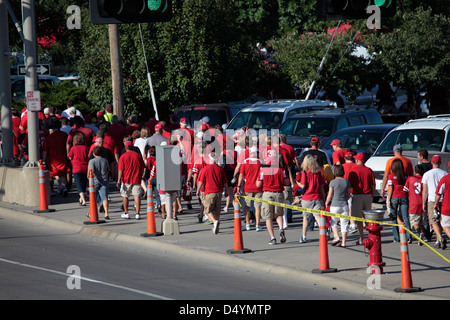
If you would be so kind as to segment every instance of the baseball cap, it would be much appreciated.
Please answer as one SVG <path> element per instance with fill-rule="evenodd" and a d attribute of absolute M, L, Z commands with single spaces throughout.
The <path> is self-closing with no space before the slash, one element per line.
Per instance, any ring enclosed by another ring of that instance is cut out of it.
<path fill-rule="evenodd" d="M 162 125 L 158 123 L 158 124 L 155 125 L 155 129 L 162 129 Z"/>
<path fill-rule="evenodd" d="M 360 161 L 364 161 L 365 157 L 363 153 L 357 153 L 354 157 L 355 159 Z"/>
<path fill-rule="evenodd" d="M 439 155 L 434 155 L 431 160 L 432 163 L 440 163 L 441 161 L 441 159 Z"/>
<path fill-rule="evenodd" d="M 250 148 L 249 151 L 250 155 L 252 153 L 257 153 L 258 152 L 258 148 L 254 146 Z"/>
<path fill-rule="evenodd" d="M 100 116 L 104 115 L 104 112 L 103 111 L 99 111 L 95 114 L 98 116 Z"/>
<path fill-rule="evenodd" d="M 185 118 L 181 118 L 180 120 L 180 124 L 187 124 L 187 119 Z"/>
<path fill-rule="evenodd" d="M 334 139 L 330 144 L 331 145 L 340 145 L 341 143 L 342 142 L 338 139 Z"/>
<path fill-rule="evenodd" d="M 311 139 L 311 143 L 316 143 L 320 142 L 320 139 L 318 137 L 314 137 Z"/>
<path fill-rule="evenodd" d="M 353 153 L 349 151 L 347 151 L 344 155 L 345 158 L 350 157 L 354 158 L 353 157 Z"/>
<path fill-rule="evenodd" d="M 393 151 L 402 151 L 402 148 L 400 144 L 396 144 L 395 146 L 394 144 Z"/>
<path fill-rule="evenodd" d="M 128 141 L 124 143 L 125 148 L 129 148 L 134 144 L 130 141 Z"/>
<path fill-rule="evenodd" d="M 206 117 L 203 117 L 200 121 L 209 123 L 210 120 L 209 117 L 205 116 Z"/>

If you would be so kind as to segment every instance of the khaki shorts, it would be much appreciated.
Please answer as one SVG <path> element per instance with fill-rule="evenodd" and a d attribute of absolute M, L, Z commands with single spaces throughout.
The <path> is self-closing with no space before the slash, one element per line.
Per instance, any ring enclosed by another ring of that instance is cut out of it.
<path fill-rule="evenodd" d="M 434 218 L 434 206 L 435 202 L 433 201 L 427 203 L 427 210 L 429 223 L 434 224 L 439 224 L 439 219 Z"/>
<path fill-rule="evenodd" d="M 364 218 L 363 211 L 364 210 L 371 210 L 372 206 L 372 202 L 373 198 L 371 194 L 354 194 L 352 198 L 351 212 L 351 216 L 357 217 Z"/>
<path fill-rule="evenodd" d="M 294 199 L 293 194 L 293 188 L 290 186 L 284 186 L 284 197 L 285 201 L 293 202 Z"/>
<path fill-rule="evenodd" d="M 217 192 L 219 193 L 211 193 L 204 195 L 203 206 L 204 204 L 204 211 L 206 214 L 210 214 L 219 215 L 221 210 L 221 206 L 222 192 Z"/>
<path fill-rule="evenodd" d="M 283 208 L 284 207 L 272 205 L 266 203 L 262 203 L 261 218 L 265 220 L 270 219 L 275 219 L 280 216 L 283 216 L 284 213 Z M 283 192 L 276 192 L 264 191 L 262 197 L 263 200 L 271 201 L 276 202 L 283 203 L 284 201 L 284 197 Z"/>
<path fill-rule="evenodd" d="M 128 198 L 130 195 L 135 196 L 139 196 L 139 197 L 143 194 L 143 190 L 140 184 L 131 184 L 123 183 L 121 184 L 120 193 L 123 198 Z"/>
<path fill-rule="evenodd" d="M 442 227 L 450 227 L 450 216 L 448 216 L 441 214 L 440 219 L 441 228 Z"/>
<path fill-rule="evenodd" d="M 417 213 L 411 214 L 410 212 L 409 217 L 409 218 L 411 226 L 415 225 L 419 225 L 424 226 L 427 221 L 426 218 L 426 213 Z"/>
<path fill-rule="evenodd" d="M 252 201 L 254 202 L 254 206 L 255 208 L 259 208 L 262 206 L 262 202 L 254 201 L 246 198 L 244 198 L 245 202 L 245 205 L 248 207 L 250 207 Z M 262 192 L 249 192 L 244 194 L 244 195 L 250 197 L 261 199 L 263 194 Z"/>

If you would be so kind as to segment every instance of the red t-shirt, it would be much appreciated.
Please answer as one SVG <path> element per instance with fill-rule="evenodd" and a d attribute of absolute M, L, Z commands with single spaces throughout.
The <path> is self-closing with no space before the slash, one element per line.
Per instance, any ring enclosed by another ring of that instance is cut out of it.
<path fill-rule="evenodd" d="M 72 166 L 72 172 L 75 173 L 87 173 L 88 167 L 88 148 L 84 145 L 76 145 L 71 148 L 71 149 L 68 155 L 68 156 L 71 160 Z"/>
<path fill-rule="evenodd" d="M 155 178 L 157 177 L 156 172 L 156 157 L 152 156 L 151 156 L 146 159 L 147 161 L 147 168 L 150 172 L 150 176 L 151 178 Z"/>
<path fill-rule="evenodd" d="M 392 198 L 404 198 L 408 196 L 408 193 L 404 191 L 404 185 L 399 184 L 398 181 L 397 177 L 395 174 L 391 173 L 388 177 L 387 185 L 392 187 L 393 189 Z"/>
<path fill-rule="evenodd" d="M 348 150 L 342 148 L 338 150 L 334 152 L 333 151 L 332 157 L 333 165 L 334 165 L 338 162 L 340 162 L 341 166 L 344 162 L 345 164 L 345 154 L 347 151 Z"/>
<path fill-rule="evenodd" d="M 85 141 L 85 145 L 89 148 L 92 144 L 92 142 L 95 137 L 94 131 L 90 128 L 86 127 L 74 127 L 70 132 L 67 139 L 67 143 L 69 146 L 69 148 L 71 148 L 73 144 L 73 138 L 76 133 L 82 133 L 84 137 Z"/>
<path fill-rule="evenodd" d="M 240 174 L 243 174 L 244 181 L 244 192 L 262 192 L 262 188 L 257 188 L 256 184 L 260 171 L 261 165 L 261 161 L 256 158 L 248 158 L 242 164 L 240 168 Z"/>
<path fill-rule="evenodd" d="M 119 158 L 118 169 L 123 171 L 121 182 L 129 184 L 140 184 L 142 179 L 143 169 L 145 165 L 141 156 L 135 151 L 128 150 Z"/>
<path fill-rule="evenodd" d="M 69 169 L 67 159 L 67 154 L 65 145 L 68 136 L 65 132 L 57 130 L 45 138 L 43 146 L 43 150 L 47 152 L 46 164 L 49 171 L 50 177 L 59 176 L 65 175 Z"/>
<path fill-rule="evenodd" d="M 351 192 L 353 195 L 353 182 L 357 183 L 358 179 L 356 174 L 353 169 L 356 165 L 355 163 L 351 162 L 346 162 L 342 164 L 342 165 L 344 169 L 344 178 L 350 181 L 351 185 Z"/>
<path fill-rule="evenodd" d="M 353 194 L 373 194 L 373 186 L 375 186 L 375 179 L 373 171 L 368 167 L 364 165 L 354 165 L 353 170 L 356 174 L 354 183 L 350 180 L 352 184 L 353 188 Z"/>
<path fill-rule="evenodd" d="M 284 143 L 280 143 L 280 152 L 283 156 L 285 162 L 288 166 L 292 166 L 293 164 L 293 162 L 296 156 L 296 153 L 293 147 L 289 145 Z"/>
<path fill-rule="evenodd" d="M 202 173 L 198 178 L 202 183 L 205 187 L 204 191 L 206 195 L 212 193 L 217 193 L 223 191 L 224 184 L 228 182 L 228 179 L 223 168 L 216 164 L 209 164 L 202 169 L 201 172 Z"/>
<path fill-rule="evenodd" d="M 409 213 L 414 214 L 423 213 L 422 197 L 422 193 L 423 187 L 421 181 L 423 176 L 416 175 L 408 177 L 404 186 L 404 191 L 408 192 L 409 204 Z"/>
<path fill-rule="evenodd" d="M 436 195 L 441 195 L 442 197 L 442 201 L 441 214 L 446 216 L 450 216 L 450 174 L 448 174 L 442 178 L 441 178 L 436 189 Z M 449 186 L 446 185 L 448 184 Z"/>
<path fill-rule="evenodd" d="M 262 190 L 272 192 L 279 192 L 284 191 L 284 181 L 282 181 L 286 178 L 286 174 L 284 169 L 275 167 L 262 167 L 259 172 L 258 180 L 262 182 Z"/>
<path fill-rule="evenodd" d="M 116 144 L 116 146 L 119 152 L 120 153 L 124 147 L 123 138 L 127 135 L 127 131 L 125 127 L 118 123 L 114 123 L 108 127 L 107 131 L 107 135 L 112 137 L 114 140 Z"/>
<path fill-rule="evenodd" d="M 326 200 L 322 198 L 322 193 L 320 190 L 321 186 L 325 186 L 325 180 L 324 176 L 322 172 L 313 174 L 308 170 L 306 170 L 306 181 L 305 178 L 305 174 L 301 174 L 300 184 L 308 186 L 305 192 L 302 196 L 302 200 L 309 200 L 307 201 L 316 200 Z"/>

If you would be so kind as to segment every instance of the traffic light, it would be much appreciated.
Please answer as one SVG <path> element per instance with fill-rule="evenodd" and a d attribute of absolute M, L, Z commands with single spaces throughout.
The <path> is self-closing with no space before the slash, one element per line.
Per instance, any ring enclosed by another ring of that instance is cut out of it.
<path fill-rule="evenodd" d="M 92 24 L 111 24 L 134 23 L 157 22 L 162 22 L 169 21 L 172 17 L 172 0 L 89 0 L 90 6 L 90 16 Z"/>
<path fill-rule="evenodd" d="M 316 0 L 316 14 L 319 20 L 342 20 L 365 19 L 372 15 L 372 11 L 367 12 L 367 8 L 372 5 L 374 5 L 380 8 L 380 18 L 393 17 L 396 11 L 396 0 Z"/>

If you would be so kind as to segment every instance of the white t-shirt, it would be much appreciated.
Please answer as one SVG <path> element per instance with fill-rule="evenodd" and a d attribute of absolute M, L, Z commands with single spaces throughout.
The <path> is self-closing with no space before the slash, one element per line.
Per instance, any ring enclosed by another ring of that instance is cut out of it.
<path fill-rule="evenodd" d="M 422 178 L 422 184 L 427 184 L 428 190 L 428 202 L 434 202 L 435 200 L 435 194 L 437 186 L 441 178 L 448 174 L 447 173 L 447 172 L 439 168 L 434 168 L 425 172 Z M 441 200 L 442 202 L 442 197 Z"/>

